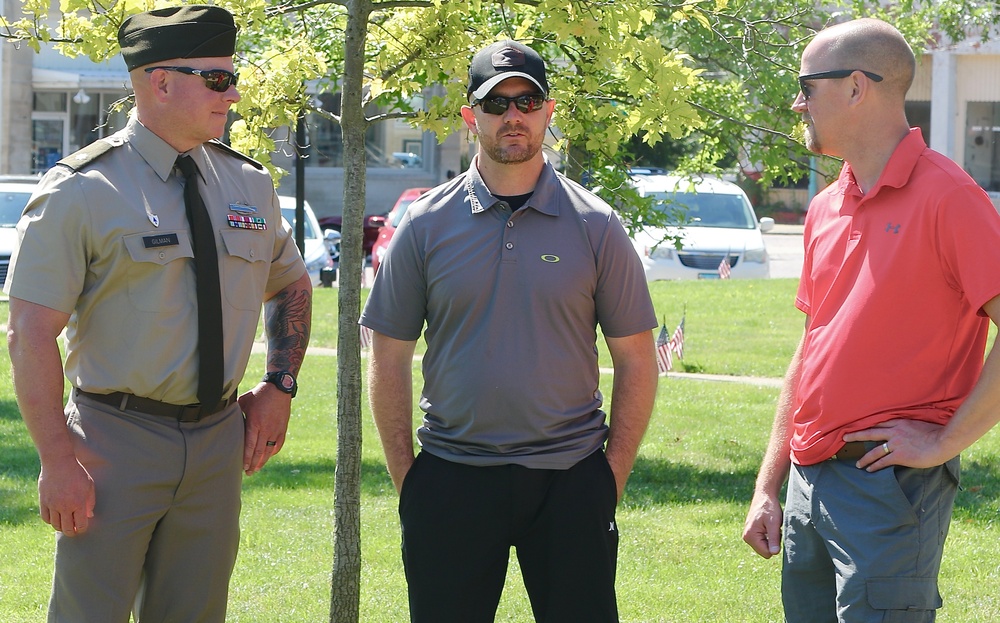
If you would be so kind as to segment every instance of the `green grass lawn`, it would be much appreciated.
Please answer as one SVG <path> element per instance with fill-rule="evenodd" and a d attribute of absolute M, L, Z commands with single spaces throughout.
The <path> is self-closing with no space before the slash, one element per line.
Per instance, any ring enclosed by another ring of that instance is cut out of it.
<path fill-rule="evenodd" d="M 693 380 L 661 376 L 654 416 L 618 513 L 621 541 L 617 582 L 622 620 L 633 623 L 775 623 L 782 620 L 778 592 L 780 562 L 760 560 L 739 538 L 756 471 L 768 436 L 777 388 Z M 242 623 L 317 622 L 328 620 L 333 530 L 333 482 L 336 457 L 335 356 L 314 354 L 306 359 L 285 448 L 261 473 L 245 480 L 242 545 L 232 584 L 229 621 Z M 802 330 L 802 315 L 793 309 L 794 279 L 748 282 L 654 283 L 652 289 L 657 312 L 672 331 L 686 309 L 686 354 L 683 370 L 718 374 L 781 377 Z M 17 412 L 9 382 L 0 383 L 0 552 L 0 623 L 43 622 L 51 577 L 53 532 L 38 519 L 35 486 L 39 462 Z M 996 622 L 1000 618 L 1000 438 L 995 430 L 964 454 L 963 488 L 958 499 L 941 577 L 945 605 L 937 619 L 944 623 Z M 365 405 L 362 480 L 363 555 L 361 620 L 367 623 L 400 623 L 407 620 L 405 584 L 400 560 L 396 494 L 386 472 L 371 417 Z M 318 290 L 315 297 L 314 346 L 336 347 L 336 291 Z M 497 621 L 531 622 L 530 610 L 513 557 Z M 9 379 L 9 360 L 0 355 L 0 376 Z M 255 354 L 249 369 L 262 370 L 263 357 Z M 0 303 L 0 322 L 6 321 L 6 303 Z M 606 350 L 602 350 L 602 365 L 610 365 Z M 603 388 L 610 395 L 609 375 Z"/>

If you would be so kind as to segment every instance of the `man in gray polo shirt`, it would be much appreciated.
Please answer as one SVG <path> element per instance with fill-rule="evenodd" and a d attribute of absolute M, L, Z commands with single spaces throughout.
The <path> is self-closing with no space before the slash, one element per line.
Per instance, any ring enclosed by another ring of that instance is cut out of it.
<path fill-rule="evenodd" d="M 618 536 L 615 511 L 651 413 L 657 380 L 652 330 L 657 324 L 641 265 L 620 222 L 606 203 L 555 171 L 542 155 L 541 144 L 553 112 L 543 60 L 534 50 L 514 41 L 499 41 L 476 53 L 469 70 L 469 105 L 462 107 L 463 119 L 480 144 L 469 170 L 411 203 L 389 247 L 360 320 L 375 332 L 369 372 L 370 401 L 393 481 L 400 494 L 403 558 L 408 583 L 411 621 L 432 623 L 493 621 L 505 578 L 510 547 L 515 547 L 536 621 L 617 622 L 614 586 Z M 422 450 L 415 459 L 413 443 L 412 357 L 425 322 L 424 384 L 419 403 L 425 417 L 417 435 Z M 597 325 L 601 325 L 615 368 L 610 420 L 603 411 L 596 350 Z"/>

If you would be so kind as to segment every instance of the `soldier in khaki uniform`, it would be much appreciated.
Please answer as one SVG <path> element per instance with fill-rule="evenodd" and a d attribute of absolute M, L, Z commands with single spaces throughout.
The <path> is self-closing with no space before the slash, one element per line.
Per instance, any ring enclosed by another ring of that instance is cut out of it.
<path fill-rule="evenodd" d="M 18 405 L 40 456 L 39 496 L 41 517 L 57 531 L 55 577 L 49 612 L 49 622 L 125 623 L 134 607 L 137 622 L 222 622 L 238 546 L 241 473 L 253 474 L 282 447 L 310 327 L 311 289 L 305 267 L 282 220 L 271 179 L 261 165 L 213 140 L 222 135 L 230 106 L 239 99 L 233 65 L 236 30 L 231 14 L 216 6 L 188 6 L 137 14 L 124 22 L 118 36 L 135 92 L 136 112 L 125 129 L 61 161 L 42 179 L 17 228 L 22 242 L 12 261 L 5 289 L 10 296 L 9 345 Z M 217 267 L 221 308 L 218 332 L 201 330 L 202 272 L 196 271 L 198 238 L 186 215 L 185 178 L 178 169 L 193 160 L 195 188 L 208 214 L 201 240 L 214 239 Z M 269 354 L 265 379 L 240 396 L 237 387 L 245 373 L 263 302 Z M 220 377 L 219 402 L 200 400 L 203 371 L 213 371 Z M 201 365 L 205 342 L 221 332 L 219 366 Z M 73 386 L 68 404 L 62 406 L 63 373 Z M 66 360 L 63 368 L 57 339 L 66 328 Z"/>

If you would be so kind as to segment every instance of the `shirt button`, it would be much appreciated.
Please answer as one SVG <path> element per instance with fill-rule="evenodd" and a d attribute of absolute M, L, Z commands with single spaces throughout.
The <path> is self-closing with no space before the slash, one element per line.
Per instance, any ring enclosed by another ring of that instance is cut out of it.
<path fill-rule="evenodd" d="M 165 258 L 165 254 L 164 252 L 160 252 L 159 255 L 159 259 L 161 259 L 161 260 Z"/>
<path fill-rule="evenodd" d="M 509 250 L 513 249 L 513 245 L 514 246 L 512 242 L 507 242 L 505 246 L 508 250 Z"/>
<path fill-rule="evenodd" d="M 252 248 L 249 253 L 250 257 L 254 257 L 254 251 Z"/>
<path fill-rule="evenodd" d="M 512 228 L 514 226 L 513 222 L 509 221 L 507 221 L 506 225 L 508 228 Z"/>

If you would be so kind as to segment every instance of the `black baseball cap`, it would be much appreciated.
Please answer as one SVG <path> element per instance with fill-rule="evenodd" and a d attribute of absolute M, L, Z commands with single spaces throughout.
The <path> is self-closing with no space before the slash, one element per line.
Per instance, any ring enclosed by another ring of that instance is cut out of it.
<path fill-rule="evenodd" d="M 528 80 L 535 84 L 547 98 L 548 86 L 544 62 L 540 55 L 528 46 L 512 40 L 502 40 L 494 43 L 480 50 L 473 58 L 469 68 L 469 81 L 467 95 L 477 101 L 485 98 L 495 86 L 507 78 L 520 77 Z"/>
<path fill-rule="evenodd" d="M 232 14 L 221 7 L 205 5 L 188 5 L 159 9 L 133 15 L 123 22 L 118 32 L 118 41 L 129 72 L 145 65 L 172 59 L 184 58 L 229 57 L 234 56 L 237 32 Z"/>

